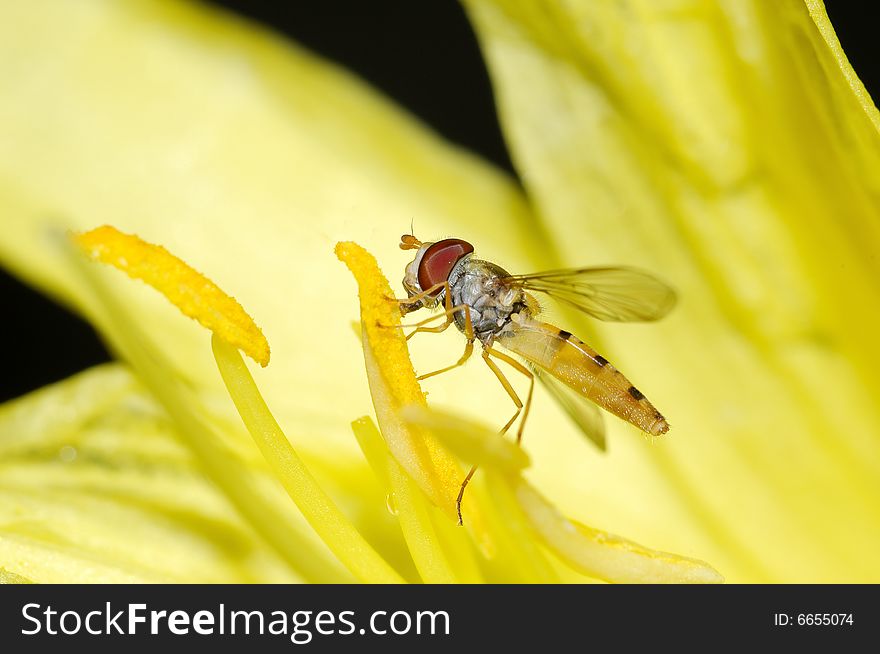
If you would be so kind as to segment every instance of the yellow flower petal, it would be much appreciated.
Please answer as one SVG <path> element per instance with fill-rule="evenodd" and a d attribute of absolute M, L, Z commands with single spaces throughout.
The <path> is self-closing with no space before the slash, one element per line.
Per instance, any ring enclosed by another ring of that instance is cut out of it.
<path fill-rule="evenodd" d="M 370 396 L 354 363 L 361 354 L 348 335 L 346 318 L 332 320 L 352 300 L 346 276 L 330 254 L 335 239 L 354 236 L 388 253 L 394 266 L 402 265 L 395 239 L 414 215 L 419 228 L 438 233 L 451 229 L 489 237 L 502 225 L 492 242 L 518 257 L 530 211 L 514 183 L 485 164 L 441 140 L 357 80 L 305 52 L 230 15 L 190 3 L 88 1 L 60 6 L 38 1 L 0 8 L 0 58 L 11 63 L 0 85 L 0 197 L 5 222 L 0 241 L 0 258 L 10 269 L 86 314 L 164 403 L 212 477 L 268 541 L 291 556 L 303 525 L 282 509 L 271 484 L 265 516 L 247 512 L 256 499 L 249 466 L 263 473 L 262 461 L 226 411 L 226 396 L 202 332 L 153 294 L 118 279 L 100 279 L 116 302 L 115 313 L 94 300 L 92 283 L 71 269 L 44 235 L 52 224 L 79 231 L 105 222 L 164 245 L 239 297 L 273 330 L 273 357 L 286 363 L 266 369 L 264 393 L 284 426 L 320 435 L 303 445 L 308 454 L 347 470 L 356 451 L 346 424 L 369 408 Z M 313 567 L 289 557 L 305 578 L 339 579 L 311 543 L 300 548 Z M 148 325 L 150 340 L 119 330 Z M 467 534 L 444 519 L 459 539 Z M 363 502 L 362 496 L 348 495 L 346 504 Z M 373 534 L 390 542 L 392 537 L 375 529 Z M 245 481 L 235 487 L 233 470 Z M 348 401 L 326 403 L 331 395 Z"/>
<path fill-rule="evenodd" d="M 142 280 L 160 292 L 185 315 L 194 319 L 228 343 L 241 349 L 264 367 L 268 364 L 270 355 L 269 344 L 259 328 L 236 300 L 225 293 L 209 279 L 161 246 L 148 243 L 136 236 L 122 233 L 112 226 L 106 225 L 74 236 L 74 241 L 94 259 L 120 269 L 133 278 Z"/>
<path fill-rule="evenodd" d="M 485 511 L 487 525 L 495 540 L 496 549 L 488 561 L 490 581 L 498 583 L 556 583 L 570 579 L 570 570 L 566 567 L 557 572 L 546 554 L 545 548 L 537 538 L 506 478 L 487 469 L 484 474 L 474 479 L 474 488 L 469 490 L 478 496 Z"/>
<path fill-rule="evenodd" d="M 458 457 L 468 463 L 495 468 L 510 473 L 519 472 L 529 466 L 529 458 L 524 449 L 507 439 L 498 436 L 497 432 L 463 417 L 440 411 L 432 411 L 417 405 L 410 405 L 401 409 L 401 416 L 407 425 L 424 429 L 432 433 Z"/>
<path fill-rule="evenodd" d="M 166 245 L 241 297 L 280 336 L 272 341 L 277 364 L 264 374 L 266 395 L 281 422 L 317 436 L 302 449 L 337 454 L 334 471 L 347 470 L 354 447 L 346 426 L 352 417 L 366 412 L 370 399 L 354 363 L 361 354 L 348 333 L 349 284 L 328 252 L 337 238 L 354 238 L 389 256 L 389 270 L 403 266 L 393 242 L 415 213 L 417 227 L 437 234 L 456 233 L 476 241 L 482 256 L 526 272 L 525 261 L 544 263 L 551 252 L 516 186 L 473 159 L 447 146 L 344 74 L 270 36 L 192 4 L 91 0 L 59 6 L 35 3 L 9 3 L 0 10 L 0 60 L 13 62 L 0 84 L 0 207 L 8 219 L 0 239 L 0 260 L 88 315 L 160 400 L 203 467 L 259 535 L 305 578 L 340 579 L 322 546 L 301 534 L 301 523 L 277 502 L 278 485 L 262 484 L 264 471 L 226 409 L 228 405 L 202 332 L 149 294 L 88 271 L 75 273 L 42 238 L 47 214 L 78 231 L 107 221 Z M 408 429 L 397 412 L 405 404 L 424 404 L 403 344 L 383 344 L 374 320 L 364 320 L 364 354 L 381 427 L 395 458 L 445 512 L 442 522 L 427 512 L 452 569 L 467 533 L 446 518 L 458 487 L 457 464 L 441 445 Z M 510 490 L 488 498 L 479 478 L 464 516 L 489 560 L 482 563 L 490 580 L 548 581 L 556 578 L 522 516 L 509 519 L 503 503 L 514 513 L 518 505 Z M 583 473 L 596 464 L 565 443 L 561 417 L 537 403 L 534 413 L 547 439 L 535 439 L 534 473 L 551 477 L 552 496 L 579 507 L 585 478 L 604 505 L 604 480 Z M 431 392 L 457 407 L 480 393 L 480 411 L 507 415 L 509 401 L 500 390 L 496 397 L 478 381 L 452 384 L 436 379 Z M 620 519 L 651 531 L 651 513 L 633 511 L 644 490 L 633 484 Z M 390 291 L 372 259 L 359 261 L 361 289 Z M 556 447 L 570 469 L 547 466 L 546 449 Z M 449 353 L 440 337 L 418 344 L 428 354 Z M 658 511 L 656 534 L 668 539 L 670 522 Z M 673 538 L 701 540 L 704 531 L 694 526 Z M 467 513 L 477 507 L 486 514 L 486 529 Z M 417 528 L 428 534 L 427 523 L 415 514 Z M 138 328 L 150 324 L 149 342 Z M 375 320 L 379 306 L 363 313 Z"/>
<path fill-rule="evenodd" d="M 34 582 L 26 577 L 8 571 L 0 567 L 0 584 L 31 584 Z"/>
<path fill-rule="evenodd" d="M 441 139 L 357 78 L 284 39 L 230 13 L 196 2 L 90 0 L 59 4 L 51 0 L 0 4 L 0 61 L 8 62 L 0 79 L 0 163 L 0 262 L 9 270 L 96 321 L 87 293 L 45 238 L 47 223 L 80 232 L 105 223 L 167 248 L 241 301 L 271 336 L 272 359 L 260 387 L 285 429 L 322 434 L 306 446 L 320 457 L 360 457 L 348 427 L 352 418 L 371 411 L 370 394 L 357 370 L 361 352 L 349 333 L 350 277 L 331 253 L 336 241 L 353 238 L 378 254 L 390 273 L 406 264 L 396 243 L 413 218 L 419 232 L 467 234 L 512 257 L 522 258 L 530 211 L 516 185 L 482 161 Z M 112 289 L 124 289 L 127 308 L 137 323 L 149 326 L 154 345 L 185 373 L 190 384 L 219 399 L 226 395 L 202 331 L 149 289 L 135 288 L 121 280 L 109 280 Z M 441 350 L 442 344 L 427 340 L 419 351 Z M 333 393 L 348 401 L 327 403 Z"/>
<path fill-rule="evenodd" d="M 127 369 L 115 363 L 92 369 L 0 407 L 0 568 L 0 581 L 9 582 L 20 576 L 39 583 L 101 582 L 290 582 L 298 580 L 279 557 L 273 554 L 203 474 L 198 462 L 176 441 L 173 424 Z"/>
<path fill-rule="evenodd" d="M 533 479 L 574 516 L 589 506 L 591 518 L 675 551 L 690 551 L 713 562 L 733 581 L 880 581 L 880 486 L 875 482 L 880 474 L 880 373 L 880 286 L 880 222 L 880 142 L 878 113 L 848 64 L 819 2 L 678 2 L 673 10 L 657 3 L 580 2 L 539 5 L 512 1 L 467 0 L 467 6 L 488 61 L 506 135 L 514 159 L 551 241 L 546 266 L 631 264 L 657 272 L 676 286 L 682 302 L 668 319 L 645 327 L 596 326 L 569 315 L 566 328 L 598 339 L 596 345 L 647 394 L 674 425 L 668 439 L 651 447 L 609 420 L 610 453 L 606 458 L 572 457 L 568 448 L 533 452 Z"/>

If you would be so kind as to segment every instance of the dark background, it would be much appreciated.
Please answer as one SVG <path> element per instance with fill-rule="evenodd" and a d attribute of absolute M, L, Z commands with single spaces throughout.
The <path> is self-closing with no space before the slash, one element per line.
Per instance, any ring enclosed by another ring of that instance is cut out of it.
<path fill-rule="evenodd" d="M 463 145 L 513 173 L 497 122 L 488 77 L 474 35 L 460 5 L 454 0 L 294 0 L 214 0 L 208 3 L 223 6 L 270 26 L 360 75 L 450 140 Z M 51 301 L 18 282 L 0 269 L 0 304 L 3 308 L 2 332 L 6 346 L 0 384 L 0 401 L 12 398 L 108 359 L 109 355 L 90 326 Z M 841 0 L 826 0 L 826 7 L 850 61 L 874 99 L 880 92 L 880 63 L 877 58 L 877 36 L 872 3 Z"/>

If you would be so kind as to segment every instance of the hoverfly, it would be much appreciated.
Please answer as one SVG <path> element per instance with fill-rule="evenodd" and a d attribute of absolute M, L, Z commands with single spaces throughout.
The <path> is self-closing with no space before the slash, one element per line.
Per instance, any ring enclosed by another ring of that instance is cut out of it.
<path fill-rule="evenodd" d="M 665 316 L 675 303 L 675 291 L 647 273 L 627 267 L 601 267 L 560 270 L 513 276 L 496 264 L 474 258 L 474 246 L 463 240 L 451 238 L 423 243 L 410 234 L 401 237 L 400 249 L 418 251 L 406 268 L 403 285 L 409 297 L 399 300 L 402 315 L 423 308 L 436 309 L 442 304 L 444 312 L 410 326 L 415 328 L 406 339 L 420 332 L 443 332 L 453 321 L 467 339 L 463 356 L 454 364 L 418 377 L 419 381 L 461 367 L 472 356 L 475 340 L 482 345 L 482 357 L 517 407 L 515 413 L 499 432 L 504 435 L 521 414 L 516 440 L 520 443 L 531 403 L 536 376 L 591 439 L 604 449 L 604 437 L 599 416 L 593 416 L 584 407 L 584 398 L 655 437 L 669 430 L 667 420 L 621 372 L 572 333 L 535 319 L 540 307 L 530 292 L 542 293 L 603 321 L 653 321 Z M 502 361 L 527 377 L 530 383 L 526 402 L 521 400 L 495 360 Z M 457 500 L 458 518 L 461 525 L 461 504 L 465 489 L 477 468 L 473 466 L 463 481 Z M 525 365 L 496 347 L 500 346 L 525 360 Z M 432 327 L 425 325 L 442 317 L 446 322 Z"/>

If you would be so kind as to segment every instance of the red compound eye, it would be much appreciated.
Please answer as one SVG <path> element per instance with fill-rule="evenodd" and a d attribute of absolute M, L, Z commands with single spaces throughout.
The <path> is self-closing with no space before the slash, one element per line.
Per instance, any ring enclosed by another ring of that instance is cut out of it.
<path fill-rule="evenodd" d="M 456 263 L 464 256 L 474 251 L 473 246 L 465 241 L 457 239 L 444 239 L 433 244 L 426 250 L 419 265 L 418 276 L 419 284 L 422 290 L 426 290 L 440 283 L 447 281 L 448 277 Z M 430 295 L 435 296 L 439 294 L 440 289 Z"/>

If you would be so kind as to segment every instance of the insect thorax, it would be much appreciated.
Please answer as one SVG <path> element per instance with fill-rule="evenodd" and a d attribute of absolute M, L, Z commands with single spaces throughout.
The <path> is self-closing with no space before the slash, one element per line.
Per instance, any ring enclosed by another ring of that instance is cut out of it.
<path fill-rule="evenodd" d="M 508 272 L 493 263 L 476 259 L 469 255 L 458 261 L 449 276 L 453 306 L 468 305 L 475 336 L 485 344 L 511 323 L 511 313 L 529 312 L 524 292 L 503 283 L 502 279 L 509 276 Z M 463 312 L 455 313 L 455 325 L 465 334 L 466 328 L 466 319 Z"/>

